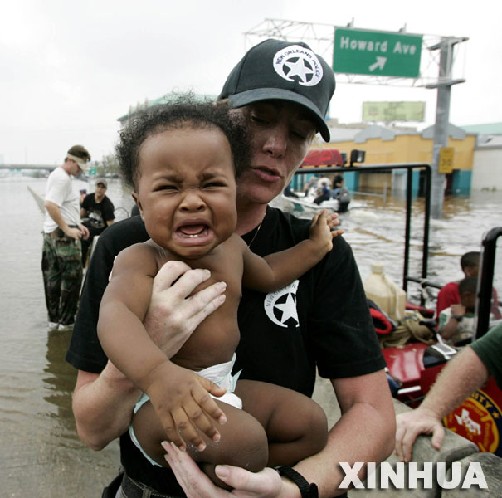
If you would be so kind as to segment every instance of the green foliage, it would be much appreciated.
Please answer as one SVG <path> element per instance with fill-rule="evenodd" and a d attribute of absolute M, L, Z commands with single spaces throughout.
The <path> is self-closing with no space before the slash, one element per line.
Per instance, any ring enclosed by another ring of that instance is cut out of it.
<path fill-rule="evenodd" d="M 114 154 L 109 154 L 103 156 L 96 166 L 96 175 L 100 177 L 107 176 L 119 176 L 119 164 L 117 158 Z"/>

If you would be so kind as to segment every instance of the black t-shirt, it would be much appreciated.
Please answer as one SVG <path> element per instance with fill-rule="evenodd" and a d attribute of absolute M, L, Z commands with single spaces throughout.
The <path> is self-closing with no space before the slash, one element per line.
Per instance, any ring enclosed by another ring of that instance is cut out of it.
<path fill-rule="evenodd" d="M 241 339 L 237 351 L 236 371 L 242 370 L 241 378 L 265 381 L 291 388 L 310 396 L 314 389 L 316 365 L 322 377 L 331 378 L 353 377 L 381 370 L 385 365 L 373 326 L 358 270 L 350 247 L 341 236 L 334 239 L 334 248 L 318 265 L 284 289 L 266 295 L 260 292 L 244 289 L 238 314 Z M 80 370 L 97 373 L 105 367 L 106 359 L 97 338 L 96 328 L 100 299 L 107 284 L 114 258 L 124 247 L 149 239 L 139 216 L 112 225 L 100 238 L 87 273 L 78 314 L 66 360 Z M 253 232 L 243 237 L 254 252 L 262 256 L 285 249 L 308 237 L 309 221 L 298 219 L 277 209 L 268 208 L 266 216 L 258 233 Z M 126 433 L 120 439 L 122 464 L 130 476 L 164 493 L 180 493 L 180 488 L 172 480 L 172 474 L 169 470 L 151 466 L 132 443 Z"/>
<path fill-rule="evenodd" d="M 89 193 L 84 199 L 81 206 L 87 213 L 85 224 L 92 231 L 92 235 L 97 235 L 103 232 L 107 226 L 107 222 L 115 220 L 115 208 L 111 200 L 106 196 L 97 204 L 94 193 Z"/>

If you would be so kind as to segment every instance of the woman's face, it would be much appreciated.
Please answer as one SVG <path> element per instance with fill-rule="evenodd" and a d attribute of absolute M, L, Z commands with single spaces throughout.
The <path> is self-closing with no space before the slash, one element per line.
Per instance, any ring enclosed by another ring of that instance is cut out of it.
<path fill-rule="evenodd" d="M 244 172 L 238 180 L 237 192 L 238 202 L 266 204 L 281 193 L 290 180 L 292 175 L 304 159 L 315 134 L 315 127 L 307 112 L 300 106 L 292 103 L 281 101 L 267 101 L 251 104 L 238 110 L 243 116 L 246 122 L 251 143 L 251 167 Z"/>

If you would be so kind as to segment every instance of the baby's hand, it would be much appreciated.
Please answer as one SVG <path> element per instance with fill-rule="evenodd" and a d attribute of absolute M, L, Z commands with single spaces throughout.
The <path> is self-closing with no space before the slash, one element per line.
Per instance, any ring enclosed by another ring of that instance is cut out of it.
<path fill-rule="evenodd" d="M 165 362 L 155 369 L 152 383 L 146 390 L 165 431 L 167 439 L 182 449 L 191 444 L 199 451 L 203 451 L 207 444 L 202 440 L 201 433 L 205 434 L 208 438 L 214 441 L 219 441 L 220 435 L 216 427 L 216 423 L 223 424 L 227 421 L 226 416 L 209 393 L 220 397 L 226 391 L 210 381 L 199 376 L 193 372 L 169 362 Z"/>
<path fill-rule="evenodd" d="M 314 216 L 310 228 L 309 238 L 313 242 L 321 249 L 328 253 L 333 247 L 332 239 L 344 233 L 344 230 L 334 228 L 332 218 L 329 212 L 325 210 L 322 210 Z"/>

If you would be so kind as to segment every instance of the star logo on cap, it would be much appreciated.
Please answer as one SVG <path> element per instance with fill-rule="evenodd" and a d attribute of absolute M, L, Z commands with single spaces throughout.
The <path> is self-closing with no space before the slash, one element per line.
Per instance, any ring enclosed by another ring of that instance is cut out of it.
<path fill-rule="evenodd" d="M 313 72 L 305 63 L 304 59 L 299 59 L 295 62 L 288 62 L 283 65 L 289 68 L 288 79 L 293 80 L 295 76 L 299 76 L 301 84 L 306 84 L 309 80 Z"/>
<path fill-rule="evenodd" d="M 273 62 L 274 68 L 277 74 L 287 81 L 295 81 L 304 86 L 312 86 L 316 85 L 321 81 L 323 74 L 323 69 L 316 55 L 310 50 L 298 45 L 291 45 L 277 52 L 274 57 Z"/>

